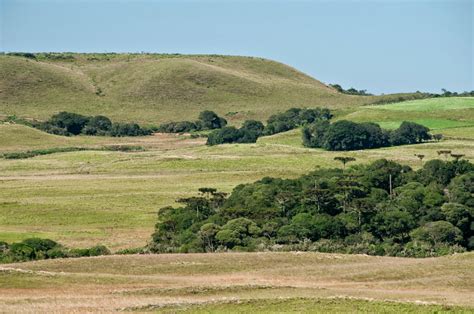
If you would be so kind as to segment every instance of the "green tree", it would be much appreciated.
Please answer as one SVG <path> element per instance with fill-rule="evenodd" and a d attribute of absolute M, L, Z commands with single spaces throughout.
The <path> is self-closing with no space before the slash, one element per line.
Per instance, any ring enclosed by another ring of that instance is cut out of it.
<path fill-rule="evenodd" d="M 242 217 L 228 221 L 216 235 L 216 239 L 223 245 L 231 249 L 237 246 L 244 246 L 248 245 L 251 238 L 260 235 L 261 230 L 256 223 L 249 219 Z"/>
<path fill-rule="evenodd" d="M 452 244 L 459 244 L 462 240 L 462 234 L 461 230 L 453 225 L 449 222 L 445 221 L 437 221 L 433 222 L 430 222 L 414 230 L 410 233 L 411 237 L 415 240 L 427 242 L 433 245 L 436 245 L 441 243 Z"/>

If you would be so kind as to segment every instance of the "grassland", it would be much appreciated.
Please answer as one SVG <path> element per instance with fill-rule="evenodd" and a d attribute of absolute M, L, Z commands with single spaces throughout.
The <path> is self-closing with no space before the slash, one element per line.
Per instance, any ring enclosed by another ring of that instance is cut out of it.
<path fill-rule="evenodd" d="M 39 56 L 37 60 L 11 56 L 0 56 L 0 115 L 15 115 L 25 118 L 47 119 L 53 112 L 70 111 L 88 115 L 104 114 L 118 121 L 133 121 L 146 124 L 156 124 L 167 121 L 197 118 L 198 113 L 204 109 L 214 110 L 236 124 L 248 118 L 264 120 L 271 114 L 293 107 L 305 107 L 328 106 L 332 108 L 342 108 L 369 103 L 383 99 L 395 99 L 400 95 L 374 96 L 353 96 L 342 94 L 320 82 L 284 64 L 259 58 L 206 55 L 84 54 L 62 54 L 63 57 L 49 58 Z"/>
<path fill-rule="evenodd" d="M 0 271 L 0 308 L 6 312 L 46 312 L 52 309 L 59 312 L 108 312 L 121 310 L 138 311 L 209 313 L 235 312 L 246 313 L 294 312 L 331 313 L 349 312 L 420 313 L 473 312 L 474 276 L 472 272 L 474 265 L 474 255 L 470 253 L 439 258 L 417 259 L 314 253 L 217 253 L 213 254 L 176 254 L 129 256 L 117 256 L 43 261 L 4 265 Z"/>
<path fill-rule="evenodd" d="M 393 129 L 398 127 L 402 121 L 413 121 L 424 125 L 437 132 L 442 133 L 448 129 L 458 129 L 463 133 L 461 128 L 474 127 L 474 97 L 466 97 L 464 98 L 437 98 L 417 100 L 384 105 L 364 106 L 353 109 L 351 112 L 344 112 L 339 115 L 339 119 L 347 119 L 359 122 L 374 122 L 379 123 L 383 128 Z M 448 133 L 454 135 L 457 133 Z"/>
<path fill-rule="evenodd" d="M 82 136 L 66 137 L 51 135 L 22 125 L 0 124 L 0 152 L 16 152 L 37 149 L 64 147 L 96 148 L 115 144 L 143 146 L 146 151 L 134 152 L 96 151 L 92 150 L 53 154 L 20 160 L 0 160 L 0 240 L 11 242 L 33 236 L 48 237 L 71 246 L 88 246 L 100 243 L 107 245 L 114 250 L 145 245 L 153 230 L 157 210 L 161 207 L 175 204 L 176 198 L 193 195 L 201 187 L 215 187 L 229 193 L 236 185 L 257 180 L 265 176 L 293 178 L 320 167 L 340 167 L 332 158 L 342 155 L 355 157 L 360 164 L 382 158 L 388 158 L 417 168 L 422 165 L 414 154 L 425 154 L 425 160 L 438 158 L 437 151 L 441 149 L 450 149 L 454 152 L 465 154 L 468 159 L 474 160 L 474 136 L 473 127 L 445 127 L 435 131 L 445 135 L 447 139 L 441 142 L 343 153 L 303 148 L 300 129 L 258 139 L 257 144 L 237 144 L 206 147 L 202 138 L 194 139 L 184 135 L 159 135 L 144 137 L 119 138 Z M 436 106 L 429 114 L 459 123 L 462 115 L 467 122 L 471 121 L 474 100 L 470 98 L 462 99 L 460 106 L 457 99 L 445 98 L 403 103 L 411 110 L 389 109 L 393 106 L 400 108 L 401 104 L 353 108 L 352 112 L 340 112 L 337 119 L 347 118 L 357 120 L 379 121 L 385 119 L 386 123 L 397 123 L 401 119 L 416 120 L 425 118 L 426 106 Z M 449 109 L 449 103 L 455 103 L 456 109 Z"/>
<path fill-rule="evenodd" d="M 382 98 L 343 95 L 294 69 L 272 61 L 255 58 L 212 56 L 74 54 L 66 58 L 40 58 L 36 61 L 18 57 L 0 56 L 0 116 L 13 114 L 29 118 L 46 119 L 54 112 L 65 110 L 88 114 L 105 114 L 118 121 L 134 121 L 151 124 L 169 120 L 194 119 L 202 109 L 213 109 L 236 125 L 246 118 L 266 119 L 270 114 L 292 107 L 328 106 L 336 110 L 336 119 L 378 122 L 384 127 L 395 128 L 404 120 L 419 122 L 444 135 L 446 140 L 416 145 L 339 153 L 302 147 L 300 129 L 260 138 L 256 144 L 236 144 L 207 147 L 203 138 L 193 139 L 186 135 L 164 135 L 124 138 L 78 136 L 74 137 L 55 136 L 21 125 L 0 123 L 0 153 L 79 146 L 87 150 L 57 153 L 18 160 L 0 159 L 0 241 L 12 242 L 33 236 L 51 238 L 73 248 L 104 244 L 114 250 L 143 246 L 150 239 L 159 207 L 174 205 L 177 198 L 194 194 L 201 187 L 215 187 L 228 193 L 238 184 L 254 181 L 266 176 L 293 178 L 320 167 L 340 167 L 333 158 L 340 155 L 356 157 L 356 164 L 386 158 L 417 168 L 423 165 L 414 154 L 425 154 L 425 160 L 438 158 L 437 150 L 448 149 L 474 160 L 474 98 L 444 98 L 420 100 L 396 104 L 363 106 Z M 474 312 L 474 255 L 470 253 L 439 258 L 417 259 L 310 253 L 271 253 L 237 254 L 209 254 L 105 257 L 42 261 L 4 265 L 0 269 L 0 312 L 82 312 L 142 311 L 207 313 L 234 312 L 295 312 L 336 313 L 344 311 L 397 313 Z M 111 145 L 136 145 L 145 149 L 137 152 L 97 151 L 102 147 Z"/>
<path fill-rule="evenodd" d="M 426 154 L 426 160 L 438 157 L 436 150 L 448 149 L 465 154 L 467 158 L 474 159 L 474 141 L 452 139 L 440 142 L 409 146 L 340 153 L 302 147 L 299 130 L 289 132 L 262 138 L 255 144 L 237 144 L 208 147 L 204 145 L 204 139 L 192 139 L 182 136 L 164 135 L 139 138 L 119 139 L 119 143 L 138 144 L 147 150 L 140 152 L 85 151 L 54 154 L 19 160 L 0 160 L 0 221 L 1 229 L 0 240 L 19 240 L 34 235 L 52 238 L 71 246 L 86 246 L 102 243 L 114 249 L 141 246 L 147 243 L 154 226 L 157 211 L 161 206 L 174 205 L 177 198 L 194 194 L 198 188 L 206 186 L 229 192 L 238 184 L 257 180 L 265 176 L 293 178 L 319 167 L 338 167 L 333 158 L 340 155 L 354 156 L 359 164 L 382 158 L 388 158 L 416 167 L 420 167 L 420 161 L 413 155 L 420 153 Z M 77 137 L 67 138 L 67 144 L 82 145 L 104 145 L 117 140 L 112 138 Z M 52 146 L 57 147 L 56 136 L 47 136 L 39 141 L 38 147 Z M 10 150 L 17 150 L 27 145 L 20 140 L 10 144 Z M 29 128 L 15 125 L 17 134 L 22 130 L 32 132 Z"/>

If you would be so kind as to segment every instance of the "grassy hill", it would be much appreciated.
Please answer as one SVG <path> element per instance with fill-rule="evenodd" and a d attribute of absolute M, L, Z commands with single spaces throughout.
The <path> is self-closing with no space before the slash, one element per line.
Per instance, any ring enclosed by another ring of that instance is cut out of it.
<path fill-rule="evenodd" d="M 472 270 L 474 266 L 474 253 L 468 253 L 436 258 L 417 259 L 353 255 L 293 252 L 289 253 L 234 253 L 107 256 L 93 258 L 61 259 L 3 265 L 0 269 L 0 308 L 6 312 L 49 312 L 53 306 L 56 312 L 113 312 L 126 310 L 136 312 L 150 311 L 168 313 L 184 312 L 189 313 L 270 313 L 274 312 L 323 313 L 472 313 L 474 305 L 474 276 Z"/>
<path fill-rule="evenodd" d="M 308 107 L 325 106 L 333 108 L 343 108 L 370 103 L 384 99 L 395 99 L 400 95 L 374 96 L 354 96 L 342 94 L 320 82 L 286 65 L 265 59 L 249 57 L 203 55 L 116 54 L 37 54 L 37 59 L 5 55 L 0 55 L 0 115 L 15 115 L 46 120 L 53 112 L 69 111 L 85 114 L 104 114 L 117 121 L 131 121 L 154 124 L 172 120 L 195 119 L 200 111 L 205 109 L 214 110 L 231 121 L 238 122 L 248 118 L 265 119 L 271 114 L 293 107 Z"/>

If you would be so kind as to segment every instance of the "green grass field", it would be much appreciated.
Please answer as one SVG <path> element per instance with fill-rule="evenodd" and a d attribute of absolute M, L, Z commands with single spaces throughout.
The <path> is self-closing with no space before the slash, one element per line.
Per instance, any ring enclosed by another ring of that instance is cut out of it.
<path fill-rule="evenodd" d="M 118 142 L 143 146 L 147 150 L 140 152 L 83 151 L 53 154 L 18 160 L 0 159 L 0 221 L 1 227 L 0 240 L 19 240 L 33 235 L 51 238 L 71 246 L 87 246 L 101 242 L 114 249 L 145 245 L 153 230 L 157 210 L 163 206 L 174 205 L 177 198 L 193 195 L 201 187 L 215 187 L 227 192 L 240 183 L 251 182 L 266 176 L 285 177 L 290 178 L 299 176 L 319 167 L 341 167 L 332 158 L 342 155 L 355 157 L 360 164 L 382 158 L 392 159 L 416 168 L 421 165 L 415 154 L 424 153 L 427 160 L 439 157 L 435 151 L 447 148 L 466 155 L 470 160 L 474 158 L 474 141 L 453 139 L 435 143 L 340 153 L 304 148 L 301 143 L 300 130 L 294 131 L 260 138 L 257 144 L 234 144 L 210 147 L 204 146 L 204 139 L 193 139 L 173 135 L 118 139 Z M 23 150 L 26 146 L 45 147 L 58 147 L 57 139 L 66 141 L 67 146 L 81 145 L 85 147 L 111 144 L 117 140 L 113 138 L 76 137 L 68 138 L 46 135 L 33 145 L 31 138 L 19 136 L 21 140 L 9 142 L 9 151 Z M 14 127 L 16 136 L 24 131 L 28 134 L 38 132 L 23 126 L 3 125 L 4 129 Z M 0 144 L 6 142 L 0 135 Z"/>
<path fill-rule="evenodd" d="M 467 127 L 474 127 L 474 97 L 459 98 L 453 97 L 451 98 L 437 98 L 417 100 L 384 105 L 368 106 L 359 107 L 351 111 L 342 113 L 338 118 L 352 120 L 358 122 L 375 122 L 380 124 L 383 128 L 394 129 L 398 127 L 402 121 L 412 121 L 422 124 L 439 133 L 443 133 L 448 129 L 459 129 Z"/>
<path fill-rule="evenodd" d="M 53 308 L 59 312 L 107 312 L 118 311 L 174 313 L 178 312 L 193 313 L 270 313 L 274 312 L 315 313 L 472 313 L 474 309 L 473 289 L 474 285 L 474 255 L 469 253 L 437 258 L 418 259 L 301 252 L 283 253 L 266 253 L 167 254 L 151 255 L 107 256 L 94 258 L 62 259 L 3 265 L 0 269 L 0 308 L 6 312 L 43 312 Z"/>
<path fill-rule="evenodd" d="M 34 236 L 48 237 L 71 246 L 88 246 L 99 243 L 105 244 L 114 250 L 145 245 L 152 233 L 157 211 L 161 207 L 174 204 L 179 197 L 194 195 L 199 187 L 214 187 L 229 193 L 237 184 L 255 181 L 265 176 L 293 178 L 320 167 L 341 167 L 333 159 L 337 156 L 351 156 L 357 159 L 356 163 L 365 163 L 381 158 L 388 158 L 417 168 L 422 165 L 414 154 L 425 154 L 425 160 L 438 158 L 437 151 L 441 149 L 450 149 L 454 152 L 465 154 L 468 159 L 474 159 L 474 136 L 473 127 L 454 127 L 450 124 L 440 125 L 436 132 L 444 134 L 447 140 L 436 143 L 348 152 L 330 152 L 302 147 L 301 130 L 295 130 L 259 139 L 256 144 L 236 144 L 208 147 L 204 145 L 205 139 L 192 139 L 188 136 L 168 135 L 128 138 L 92 137 L 87 136 L 65 137 L 51 135 L 22 125 L 0 124 L 0 152 L 18 152 L 36 149 L 67 147 L 97 148 L 110 145 L 122 144 L 141 146 L 146 150 L 139 152 L 87 151 L 59 153 L 18 160 L 0 159 L 0 240 L 15 241 Z M 393 106 L 399 108 L 401 104 L 357 107 L 351 112 L 338 115 L 338 119 L 353 119 L 357 121 L 380 121 L 383 114 L 395 112 L 397 114 L 384 116 L 386 124 L 398 124 L 403 117 L 413 121 L 426 121 L 424 107 L 434 104 L 437 109 L 429 112 L 453 123 L 468 123 L 457 119 L 458 111 L 467 112 L 464 116 L 469 117 L 472 109 L 464 108 L 474 103 L 472 98 L 462 99 L 463 108 L 449 109 L 448 104 L 458 103 L 458 99 L 438 98 L 404 103 L 404 106 L 417 106 L 422 111 L 411 111 L 389 110 Z"/>

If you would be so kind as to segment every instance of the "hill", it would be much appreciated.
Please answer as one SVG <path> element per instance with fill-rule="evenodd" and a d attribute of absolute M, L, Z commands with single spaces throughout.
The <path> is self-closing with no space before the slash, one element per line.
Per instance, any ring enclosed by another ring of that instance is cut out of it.
<path fill-rule="evenodd" d="M 104 114 L 118 121 L 131 121 L 154 124 L 172 120 L 195 119 L 200 111 L 207 109 L 214 111 L 237 123 L 248 118 L 265 119 L 271 114 L 293 107 L 308 107 L 325 106 L 337 109 L 379 101 L 383 99 L 398 99 L 399 95 L 375 96 L 356 96 L 343 94 L 313 78 L 284 64 L 260 58 L 231 56 L 203 55 L 118 54 L 36 54 L 35 59 L 17 56 L 0 55 L 0 115 L 16 115 L 29 118 L 46 119 L 52 114 L 61 111 L 70 111 L 88 115 Z"/>
<path fill-rule="evenodd" d="M 284 253 L 267 253 L 166 254 L 152 255 L 107 256 L 92 258 L 62 259 L 2 265 L 0 269 L 0 308 L 6 312 L 49 312 L 52 306 L 59 312 L 112 312 L 124 310 L 138 312 L 149 311 L 171 313 L 179 312 L 206 313 L 237 312 L 242 313 L 300 312 L 305 313 L 339 313 L 343 312 L 380 313 L 423 313 L 472 312 L 474 304 L 474 278 L 472 270 L 474 266 L 474 255 L 470 253 L 436 258 L 418 259 L 302 252 Z"/>

